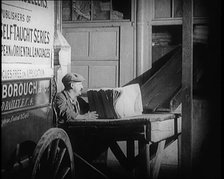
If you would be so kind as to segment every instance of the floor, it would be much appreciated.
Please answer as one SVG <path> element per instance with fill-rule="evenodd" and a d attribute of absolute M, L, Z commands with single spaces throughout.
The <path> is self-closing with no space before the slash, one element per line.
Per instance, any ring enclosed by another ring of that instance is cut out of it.
<path fill-rule="evenodd" d="M 159 175 L 159 178 L 157 179 L 172 179 L 170 178 L 174 179 L 178 179 L 178 173 L 177 166 L 169 165 L 162 165 L 161 168 Z"/>
<path fill-rule="evenodd" d="M 142 176 L 138 174 L 140 173 L 134 172 L 135 171 L 130 172 L 120 166 L 119 163 L 115 162 L 114 165 L 110 165 L 110 167 L 106 167 L 101 165 L 95 165 L 95 167 L 104 173 L 108 178 L 115 179 L 123 179 L 130 178 L 130 179 L 145 178 Z M 162 165 L 159 174 L 158 179 L 178 179 L 177 166 L 169 165 Z M 88 169 L 84 167 L 84 168 L 81 169 L 84 171 L 78 170 L 80 171 L 79 174 L 81 174 L 79 178 L 104 178 L 104 177 L 96 172 L 92 169 Z"/>
<path fill-rule="evenodd" d="M 173 166 L 162 166 L 160 171 L 159 174 L 158 179 L 177 179 L 177 167 Z M 117 173 L 113 176 L 120 176 L 118 177 L 113 177 L 112 175 L 112 178 L 134 178 L 132 179 L 138 178 L 143 178 L 141 175 L 141 177 L 138 175 L 135 177 L 133 177 L 133 175 L 122 169 L 117 166 L 118 167 L 113 167 L 115 168 L 111 169 Z"/>

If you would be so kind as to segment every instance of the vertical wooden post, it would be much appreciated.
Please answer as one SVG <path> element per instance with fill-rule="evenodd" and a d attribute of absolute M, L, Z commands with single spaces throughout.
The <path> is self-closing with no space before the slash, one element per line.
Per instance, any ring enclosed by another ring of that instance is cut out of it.
<path fill-rule="evenodd" d="M 137 69 L 136 67 L 137 75 L 137 76 L 141 75 L 143 73 L 147 70 L 151 68 L 151 61 L 148 60 L 152 58 L 149 58 L 150 54 L 151 56 L 149 49 L 151 49 L 151 47 L 149 47 L 150 35 L 151 30 L 150 27 L 148 20 L 149 18 L 149 11 L 148 13 L 149 5 L 149 1 L 147 0 L 138 0 L 137 3 L 137 14 L 136 21 L 137 19 L 136 28 L 136 63 Z"/>
<path fill-rule="evenodd" d="M 134 139 L 130 138 L 131 139 L 127 139 L 127 156 L 128 162 L 133 163 L 134 162 L 135 152 L 135 143 Z M 131 172 L 134 178 L 134 170 L 131 171 Z"/>
<path fill-rule="evenodd" d="M 153 165 L 152 177 L 153 179 L 157 179 L 159 174 L 161 164 L 164 153 L 164 149 L 166 140 L 161 140 L 163 141 L 158 142 L 158 147 L 156 153 L 155 160 L 153 161 L 155 161 Z"/>
<path fill-rule="evenodd" d="M 150 178 L 151 174 L 150 157 L 150 144 L 152 143 L 148 142 L 139 140 L 138 142 L 140 158 L 139 165 L 138 164 L 137 169 L 141 171 L 142 172 L 138 174 L 142 175 L 140 177 L 146 178 Z"/>
<path fill-rule="evenodd" d="M 62 32 L 62 1 L 55 1 L 54 4 L 55 8 L 54 12 L 55 10 L 55 22 L 56 20 L 55 27 L 55 31 L 58 30 L 61 32 Z"/>
<path fill-rule="evenodd" d="M 182 41 L 183 46 L 182 57 L 182 85 L 183 89 L 182 108 L 182 129 L 181 160 L 182 177 L 187 178 L 191 178 L 192 170 L 192 136 L 193 114 L 193 0 L 183 0 L 183 34 L 182 38 L 183 42 Z"/>
<path fill-rule="evenodd" d="M 145 145 L 145 152 L 144 150 L 145 154 L 145 158 L 146 172 L 146 177 L 150 177 L 151 175 L 151 168 L 150 161 L 151 163 L 150 154 L 150 147 L 151 143 L 149 142 L 148 141 Z"/>

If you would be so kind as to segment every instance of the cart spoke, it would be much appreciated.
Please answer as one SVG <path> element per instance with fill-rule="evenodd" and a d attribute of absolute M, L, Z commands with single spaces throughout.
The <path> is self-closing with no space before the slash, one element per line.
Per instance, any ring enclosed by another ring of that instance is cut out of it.
<path fill-rule="evenodd" d="M 46 150 L 43 154 L 42 158 L 40 160 L 39 164 L 39 168 L 38 175 L 40 175 L 40 177 L 45 177 L 49 176 L 49 172 L 48 172 L 50 168 L 49 161 L 48 159 L 47 161 L 47 156 L 48 154 Z"/>
<path fill-rule="evenodd" d="M 50 143 L 47 149 L 47 160 L 49 160 L 50 156 L 51 149 L 52 145 L 52 143 Z"/>
<path fill-rule="evenodd" d="M 54 173 L 54 177 L 56 177 L 57 174 L 60 166 L 65 154 L 66 150 L 66 148 L 65 148 L 62 150 L 61 151 L 59 154 L 59 155 L 56 165 Z"/>
<path fill-rule="evenodd" d="M 69 173 L 70 169 L 68 166 L 67 168 L 65 168 L 59 173 L 59 177 L 60 179 L 64 179 Z"/>
<path fill-rule="evenodd" d="M 55 162 L 58 150 L 60 149 L 58 147 L 59 143 L 59 139 L 55 140 L 57 141 L 53 141 L 55 142 L 55 146 L 54 144 L 52 151 L 50 152 L 52 153 L 51 164 L 53 166 Z"/>

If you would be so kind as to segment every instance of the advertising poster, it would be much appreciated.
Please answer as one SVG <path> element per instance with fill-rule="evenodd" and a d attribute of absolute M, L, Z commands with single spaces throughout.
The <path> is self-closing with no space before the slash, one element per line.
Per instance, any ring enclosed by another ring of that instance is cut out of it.
<path fill-rule="evenodd" d="M 53 74 L 52 70 L 53 54 L 54 28 L 54 1 L 42 0 L 35 1 L 25 0 L 19 0 L 13 1 L 3 0 L 2 3 L 2 71 L 2 80 L 8 80 L 30 78 L 34 78 L 51 76 Z"/>

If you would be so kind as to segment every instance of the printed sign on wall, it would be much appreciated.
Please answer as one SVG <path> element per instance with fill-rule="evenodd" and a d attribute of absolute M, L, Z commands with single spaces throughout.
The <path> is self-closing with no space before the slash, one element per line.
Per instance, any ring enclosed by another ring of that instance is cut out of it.
<path fill-rule="evenodd" d="M 19 64 L 23 64 L 44 65 L 50 68 L 52 64 L 53 53 L 54 23 L 54 1 L 42 0 L 34 1 L 22 0 L 12 1 L 4 0 L 1 2 L 2 4 L 2 62 L 5 64 L 9 63 L 10 64 L 15 63 Z"/>

